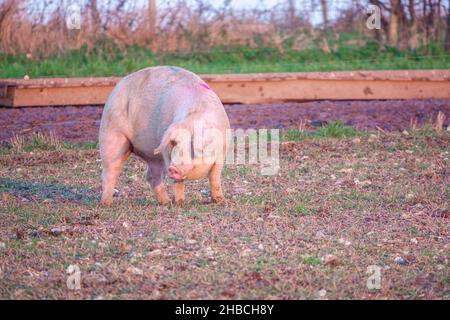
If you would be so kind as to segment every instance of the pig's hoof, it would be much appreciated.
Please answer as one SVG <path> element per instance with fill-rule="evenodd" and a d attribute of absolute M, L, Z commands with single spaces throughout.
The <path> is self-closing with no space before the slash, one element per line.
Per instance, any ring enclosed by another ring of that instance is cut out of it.
<path fill-rule="evenodd" d="M 101 199 L 100 204 L 101 206 L 110 207 L 112 204 L 112 199 Z"/>
<path fill-rule="evenodd" d="M 159 204 L 164 206 L 165 205 L 171 204 L 171 199 L 166 195 L 168 194 L 163 194 L 165 195 L 157 195 L 157 200 Z"/>
<path fill-rule="evenodd" d="M 166 199 L 162 200 L 158 200 L 159 205 L 164 206 L 170 205 L 171 204 L 171 200 L 169 199 Z"/>
<path fill-rule="evenodd" d="M 226 203 L 225 202 L 225 198 L 222 196 L 216 196 L 218 197 L 213 197 L 212 200 L 213 203 L 222 204 Z"/>
<path fill-rule="evenodd" d="M 180 207 L 184 207 L 185 203 L 185 200 L 183 199 L 176 199 L 175 202 L 176 206 Z"/>

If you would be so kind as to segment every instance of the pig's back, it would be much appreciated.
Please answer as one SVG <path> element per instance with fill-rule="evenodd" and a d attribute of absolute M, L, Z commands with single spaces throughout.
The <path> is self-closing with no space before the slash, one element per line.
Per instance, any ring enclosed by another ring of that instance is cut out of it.
<path fill-rule="evenodd" d="M 108 101 L 106 108 L 108 107 L 112 125 L 124 133 L 131 142 L 136 153 L 145 158 L 152 158 L 154 149 L 158 146 L 165 131 L 172 123 L 181 121 L 196 108 L 204 102 L 209 101 L 208 112 L 220 112 L 223 107 L 214 92 L 196 75 L 184 69 L 176 67 L 151 67 L 136 72 L 122 79 L 114 90 L 112 102 Z"/>

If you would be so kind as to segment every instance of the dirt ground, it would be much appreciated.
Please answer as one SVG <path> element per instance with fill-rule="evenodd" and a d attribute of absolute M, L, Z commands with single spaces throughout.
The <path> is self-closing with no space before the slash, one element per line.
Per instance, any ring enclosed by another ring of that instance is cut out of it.
<path fill-rule="evenodd" d="M 67 149 L 20 152 L 4 149 L 0 155 L 0 299 L 127 299 L 138 298 L 161 299 L 387 299 L 449 299 L 449 200 L 450 134 L 446 132 L 439 135 L 428 129 L 403 133 L 380 133 L 347 139 L 309 139 L 299 142 L 284 142 L 281 147 L 280 172 L 273 176 L 263 176 L 256 165 L 228 165 L 223 173 L 223 185 L 227 200 L 224 205 L 209 204 L 208 181 L 188 182 L 185 208 L 158 206 L 144 177 L 144 164 L 133 156 L 126 164 L 117 187 L 118 191 L 113 206 L 108 208 L 98 206 L 101 167 L 97 150 Z"/>
<path fill-rule="evenodd" d="M 272 176 L 263 176 L 258 165 L 227 165 L 223 173 L 223 187 L 227 200 L 223 205 L 211 204 L 207 180 L 187 182 L 185 207 L 158 206 L 145 178 L 145 164 L 133 155 L 126 164 L 120 177 L 112 207 L 99 206 L 101 166 L 98 150 L 83 146 L 38 145 L 16 150 L 0 143 L 0 299 L 345 299 L 450 299 L 449 270 L 450 131 L 437 134 L 430 126 L 402 133 L 398 131 L 409 128 L 411 117 L 423 124 L 434 119 L 439 110 L 450 116 L 450 100 L 424 100 L 426 101 L 323 102 L 249 106 L 226 105 L 233 127 L 280 128 L 294 127 L 307 120 L 307 127 L 337 119 L 363 130 L 383 128 L 373 133 L 347 138 L 308 137 L 300 141 L 284 141 L 280 148 L 280 171 Z M 65 107 L 54 108 L 0 109 L 0 138 L 5 142 L 14 134 L 53 130 L 62 140 L 76 142 L 96 141 L 102 107 Z"/>
<path fill-rule="evenodd" d="M 376 129 L 377 126 L 388 131 L 397 131 L 409 128 L 411 119 L 416 119 L 419 125 L 434 120 L 438 112 L 442 111 L 447 117 L 445 125 L 450 124 L 450 100 L 429 99 L 429 100 L 393 101 L 325 101 L 301 103 L 285 103 L 254 105 L 225 105 L 228 114 L 233 128 L 284 128 L 295 127 L 304 122 L 307 128 L 337 120 L 361 130 L 367 130 Z M 54 131 L 58 137 L 65 141 L 78 142 L 92 142 L 97 140 L 99 124 L 102 110 L 102 106 L 84 106 L 82 107 L 48 107 L 11 109 L 5 108 L 0 108 L 0 141 L 8 141 L 14 134 L 25 135 L 34 131 Z"/>

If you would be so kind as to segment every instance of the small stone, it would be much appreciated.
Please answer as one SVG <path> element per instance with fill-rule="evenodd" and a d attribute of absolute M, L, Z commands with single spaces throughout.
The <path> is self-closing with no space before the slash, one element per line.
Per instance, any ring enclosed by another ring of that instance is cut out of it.
<path fill-rule="evenodd" d="M 408 193 L 405 198 L 408 200 L 410 200 L 414 199 L 414 194 L 412 193 Z"/>
<path fill-rule="evenodd" d="M 133 266 L 132 266 L 128 268 L 127 269 L 127 273 L 129 273 L 135 275 L 143 275 L 143 270 Z"/>
<path fill-rule="evenodd" d="M 258 250 L 263 251 L 264 251 L 264 247 L 263 244 L 259 244 L 258 246 Z"/>
<path fill-rule="evenodd" d="M 344 244 L 346 246 L 350 246 L 351 244 L 351 242 L 342 238 L 341 238 L 337 241 L 341 244 Z"/>
<path fill-rule="evenodd" d="M 0 242 L 0 249 L 3 249 L 1 250 L 6 249 L 6 244 L 4 242 Z"/>
<path fill-rule="evenodd" d="M 368 139 L 368 142 L 374 142 L 378 140 L 378 137 L 376 135 L 372 134 L 371 134 Z"/>
<path fill-rule="evenodd" d="M 406 265 L 408 264 L 408 260 L 400 256 L 397 256 L 394 260 L 394 262 L 400 265 Z"/>
<path fill-rule="evenodd" d="M 355 138 L 350 141 L 354 144 L 360 144 L 361 143 L 361 139 L 359 138 Z"/>
<path fill-rule="evenodd" d="M 317 296 L 322 298 L 326 296 L 327 292 L 325 289 L 322 289 L 317 292 Z"/>
<path fill-rule="evenodd" d="M 244 257 L 250 256 L 252 254 L 252 250 L 248 248 L 244 249 L 241 253 L 241 256 Z"/>
<path fill-rule="evenodd" d="M 35 238 L 40 236 L 40 232 L 37 230 L 33 230 L 30 235 Z M 20 240 L 19 236 L 18 237 Z"/>
<path fill-rule="evenodd" d="M 316 232 L 315 237 L 319 239 L 324 238 L 325 236 L 325 235 L 323 231 L 320 230 Z"/>
<path fill-rule="evenodd" d="M 143 256 L 142 253 L 137 252 L 133 252 L 131 255 L 131 257 L 130 261 L 133 263 L 135 263 Z"/>
<path fill-rule="evenodd" d="M 130 227 L 130 223 L 129 223 L 125 221 L 125 222 L 122 223 L 122 226 L 127 230 L 129 230 L 131 226 Z"/>
<path fill-rule="evenodd" d="M 414 244 L 418 244 L 418 240 L 415 238 L 413 238 L 409 241 Z"/>
<path fill-rule="evenodd" d="M 193 245 L 197 243 L 197 240 L 193 239 L 187 239 L 186 242 L 186 244 Z"/>
<path fill-rule="evenodd" d="M 403 130 L 402 133 L 403 135 L 408 136 L 409 136 L 409 132 L 407 130 Z"/>
<path fill-rule="evenodd" d="M 159 249 L 156 249 L 152 251 L 147 255 L 150 257 L 156 257 L 161 255 L 162 253 L 163 252 Z"/>
<path fill-rule="evenodd" d="M 50 231 L 53 236 L 57 236 L 61 234 L 62 234 L 63 230 L 61 228 L 55 227 L 50 230 Z"/>
<path fill-rule="evenodd" d="M 204 252 L 206 256 L 211 257 L 215 256 L 214 255 L 214 252 L 211 247 L 206 247 L 208 248 L 205 248 Z"/>
<path fill-rule="evenodd" d="M 372 184 L 370 180 L 359 181 L 358 179 L 354 179 L 354 181 L 355 185 L 364 186 L 362 187 L 367 186 Z"/>

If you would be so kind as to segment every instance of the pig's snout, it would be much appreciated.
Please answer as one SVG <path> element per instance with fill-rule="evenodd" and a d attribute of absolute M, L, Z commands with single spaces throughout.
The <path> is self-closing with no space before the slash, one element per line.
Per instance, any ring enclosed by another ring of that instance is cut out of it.
<path fill-rule="evenodd" d="M 183 175 L 182 171 L 176 167 L 172 165 L 173 166 L 169 166 L 168 171 L 169 177 L 176 180 L 182 180 L 184 178 Z"/>

